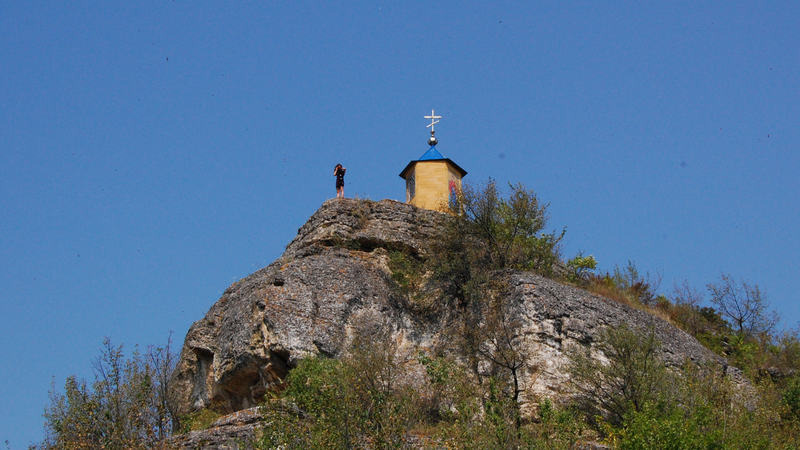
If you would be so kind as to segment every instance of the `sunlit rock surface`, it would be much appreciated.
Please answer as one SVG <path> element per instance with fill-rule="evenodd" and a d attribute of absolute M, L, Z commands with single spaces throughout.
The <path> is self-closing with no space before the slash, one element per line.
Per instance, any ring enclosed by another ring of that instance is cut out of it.
<path fill-rule="evenodd" d="M 347 199 L 329 200 L 298 230 L 298 234 L 277 261 L 230 286 L 203 319 L 194 323 L 187 334 L 174 380 L 182 398 L 182 414 L 208 406 L 227 414 L 256 406 L 268 388 L 280 382 L 301 359 L 312 355 L 341 356 L 354 322 L 361 316 L 378 317 L 390 326 L 410 378 L 423 376 L 414 355 L 421 349 L 447 349 L 448 343 L 438 323 L 417 317 L 393 288 L 388 267 L 389 250 L 424 255 L 426 239 L 432 236 L 443 214 L 388 200 L 377 202 Z M 686 333 L 660 319 L 617 302 L 530 273 L 510 272 L 509 298 L 515 320 L 521 325 L 515 338 L 517 346 L 531 358 L 523 378 L 525 389 L 522 398 L 524 412 L 545 396 L 557 397 L 566 393 L 565 351 L 573 345 L 591 346 L 602 327 L 624 323 L 645 332 L 652 329 L 662 343 L 666 362 L 677 367 L 690 360 L 701 365 L 711 362 L 736 378 L 741 374 Z"/>

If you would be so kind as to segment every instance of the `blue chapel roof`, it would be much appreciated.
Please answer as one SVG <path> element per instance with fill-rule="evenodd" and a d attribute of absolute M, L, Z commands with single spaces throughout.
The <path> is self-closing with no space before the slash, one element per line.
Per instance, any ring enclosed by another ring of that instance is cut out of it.
<path fill-rule="evenodd" d="M 400 174 L 400 178 L 405 178 L 406 173 L 419 161 L 427 161 L 442 160 L 447 162 L 453 166 L 461 175 L 462 177 L 466 175 L 467 172 L 450 159 L 445 157 L 436 149 L 434 145 L 431 145 L 429 149 L 422 156 L 419 160 L 415 161 L 411 161 L 406 167 Z"/>
<path fill-rule="evenodd" d="M 419 161 L 436 160 L 441 160 L 445 159 L 438 151 L 435 147 L 435 146 L 432 145 L 427 152 L 420 157 Z"/>

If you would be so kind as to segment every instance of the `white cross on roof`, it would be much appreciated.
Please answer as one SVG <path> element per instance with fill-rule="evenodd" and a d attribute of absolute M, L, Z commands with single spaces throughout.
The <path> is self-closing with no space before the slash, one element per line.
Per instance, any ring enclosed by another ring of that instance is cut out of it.
<path fill-rule="evenodd" d="M 441 119 L 441 116 L 436 116 L 433 109 L 432 112 L 430 116 L 424 116 L 424 118 L 429 119 L 431 119 L 431 123 L 426 127 L 430 127 L 432 134 L 434 131 L 434 125 L 440 121 L 435 119 Z"/>

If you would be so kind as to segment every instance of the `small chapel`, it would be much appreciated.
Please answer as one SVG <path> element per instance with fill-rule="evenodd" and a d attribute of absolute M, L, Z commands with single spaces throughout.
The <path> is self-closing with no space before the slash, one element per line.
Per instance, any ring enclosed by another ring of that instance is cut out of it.
<path fill-rule="evenodd" d="M 439 122 L 440 116 L 436 116 L 432 109 L 431 115 L 423 118 L 430 119 L 431 123 L 426 126 L 431 128 L 428 141 L 429 149 L 417 160 L 411 161 L 399 175 L 406 181 L 406 203 L 422 208 L 446 212 L 450 203 L 455 202 L 460 191 L 462 178 L 467 175 L 467 172 L 450 159 L 443 156 L 436 148 L 438 141 L 435 135 L 434 125 Z"/>

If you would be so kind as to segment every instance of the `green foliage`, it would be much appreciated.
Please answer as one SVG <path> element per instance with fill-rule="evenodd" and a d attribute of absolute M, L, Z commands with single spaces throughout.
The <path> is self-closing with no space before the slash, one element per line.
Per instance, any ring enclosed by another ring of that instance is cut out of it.
<path fill-rule="evenodd" d="M 796 376 L 790 379 L 782 393 L 782 400 L 787 409 L 786 415 L 788 419 L 800 421 L 800 379 Z"/>
<path fill-rule="evenodd" d="M 572 282 L 577 283 L 582 283 L 587 281 L 588 276 L 597 266 L 597 260 L 591 255 L 585 257 L 581 251 L 575 257 L 567 261 L 566 266 L 568 270 L 567 273 L 567 279 Z"/>
<path fill-rule="evenodd" d="M 402 251 L 393 250 L 388 252 L 389 260 L 388 264 L 390 271 L 394 289 L 405 302 L 406 306 L 415 313 L 425 316 L 439 312 L 438 303 L 435 298 L 427 293 L 425 284 L 426 278 L 425 273 L 426 267 L 423 261 Z"/>
<path fill-rule="evenodd" d="M 790 406 L 799 396 L 790 382 L 780 395 L 769 382 L 752 388 L 740 385 L 721 373 L 721 368 L 714 365 L 703 367 L 688 365 L 680 371 L 667 370 L 659 356 L 659 345 L 651 334 L 638 336 L 623 325 L 603 332 L 597 347 L 608 359 L 607 365 L 591 359 L 585 351 L 571 353 L 572 363 L 570 370 L 573 382 L 588 403 L 583 403 L 588 418 L 594 418 L 596 428 L 613 447 L 624 449 L 727 449 L 754 448 L 797 448 L 797 426 Z"/>
<path fill-rule="evenodd" d="M 625 418 L 625 423 L 617 437 L 619 443 L 617 449 L 625 450 L 699 450 L 723 448 L 719 445 L 720 435 L 720 430 L 707 430 L 710 419 L 707 413 L 698 411 L 694 414 L 687 415 L 677 408 L 666 411 L 654 405 L 647 403 L 641 411 L 631 411 Z"/>
<path fill-rule="evenodd" d="M 286 448 L 353 448 L 357 438 L 356 430 L 363 418 L 353 401 L 352 393 L 347 390 L 346 379 L 340 361 L 318 358 L 306 358 L 292 371 L 287 379 L 287 388 L 284 393 L 286 402 L 273 402 L 264 409 L 268 421 L 256 448 L 275 448 L 279 446 Z"/>
<path fill-rule="evenodd" d="M 414 390 L 397 382 L 399 366 L 395 359 L 396 347 L 390 337 L 390 332 L 382 322 L 366 320 L 358 324 L 348 355 L 339 361 L 321 358 L 307 358 L 291 371 L 286 381 L 287 386 L 282 399 L 270 402 L 264 409 L 269 420 L 256 444 L 258 449 L 283 448 L 297 448 L 342 449 L 361 448 L 363 442 L 370 442 L 374 448 L 400 448 L 404 445 L 406 432 L 417 421 L 416 408 L 419 402 Z"/>
<path fill-rule="evenodd" d="M 582 396 L 590 413 L 596 409 L 614 424 L 621 424 L 629 412 L 639 412 L 649 403 L 658 403 L 669 394 L 668 389 L 675 381 L 674 376 L 666 370 L 660 355 L 660 346 L 653 331 L 633 330 L 623 324 L 615 328 L 609 327 L 601 332 L 596 349 L 609 359 L 609 364 L 605 364 L 592 355 L 587 349 L 574 349 L 570 355 L 570 365 L 568 369 L 574 386 Z"/>
<path fill-rule="evenodd" d="M 780 317 L 774 310 L 770 312 L 766 296 L 755 286 L 751 286 L 745 281 L 737 282 L 730 276 L 722 275 L 719 282 L 707 285 L 712 306 L 700 306 L 704 299 L 702 293 L 691 287 L 686 282 L 675 286 L 667 302 L 659 306 L 673 323 L 691 334 L 706 347 L 727 359 L 733 365 L 739 368 L 756 382 L 763 377 L 770 377 L 800 370 L 800 344 L 796 331 L 774 332 Z"/>
<path fill-rule="evenodd" d="M 609 433 L 609 440 L 618 444 L 618 448 L 631 449 L 667 448 L 684 449 L 771 449 L 798 448 L 797 432 L 798 428 L 794 422 L 781 420 L 780 415 L 782 408 L 772 389 L 765 385 L 751 391 L 749 396 L 743 396 L 741 387 L 728 378 L 715 373 L 712 367 L 699 368 L 687 368 L 684 379 L 678 386 L 675 397 L 659 404 L 646 404 L 642 410 L 629 413 L 625 418 L 623 426 Z"/>
<path fill-rule="evenodd" d="M 45 439 L 38 447 L 44 449 L 124 449 L 153 448 L 168 435 L 173 426 L 177 425 L 174 414 L 176 402 L 169 385 L 169 378 L 176 360 L 170 349 L 170 340 L 164 348 L 150 347 L 144 356 L 135 350 L 130 358 L 124 357 L 122 346 L 116 347 L 106 338 L 100 357 L 94 361 L 94 381 L 90 387 L 85 380 L 79 380 L 74 376 L 68 377 L 62 394 L 53 387 L 50 392 L 50 402 L 45 411 Z"/>
<path fill-rule="evenodd" d="M 543 449 L 575 449 L 575 443 L 583 436 L 585 427 L 579 410 L 573 406 L 565 408 L 557 408 L 550 399 L 545 399 L 539 406 L 540 426 L 532 428 L 533 434 L 530 440 L 531 447 Z"/>
<path fill-rule="evenodd" d="M 445 384 L 449 379 L 454 369 L 453 364 L 450 362 L 442 358 L 435 358 L 431 357 L 426 353 L 421 350 L 418 354 L 418 361 L 424 366 L 432 384 L 437 385 Z"/>
<path fill-rule="evenodd" d="M 446 241 L 456 240 L 458 244 L 444 245 L 445 249 L 457 250 L 444 256 L 449 257 L 459 253 L 469 258 L 471 264 L 477 264 L 490 270 L 498 270 L 508 268 L 529 269 L 545 275 L 553 275 L 553 264 L 560 261 L 560 243 L 566 231 L 543 233 L 549 217 L 547 210 L 548 204 L 541 204 L 532 190 L 527 190 L 523 184 L 509 185 L 510 190 L 508 198 L 502 198 L 496 182 L 490 179 L 486 184 L 479 188 L 468 184 L 464 185 L 455 205 L 451 205 L 451 222 L 440 237 Z"/>
<path fill-rule="evenodd" d="M 180 433 L 185 434 L 194 431 L 207 429 L 209 426 L 222 416 L 220 413 L 208 408 L 204 408 L 189 414 L 181 416 L 181 424 Z"/>
<path fill-rule="evenodd" d="M 428 379 L 427 395 L 421 397 L 421 412 L 428 422 L 436 422 L 441 420 L 448 421 L 455 419 L 455 405 L 463 402 L 465 398 L 472 397 L 475 393 L 465 388 L 464 384 L 467 378 L 461 366 L 453 360 L 445 357 L 430 357 L 426 352 L 419 351 L 417 359 L 425 368 Z"/>

